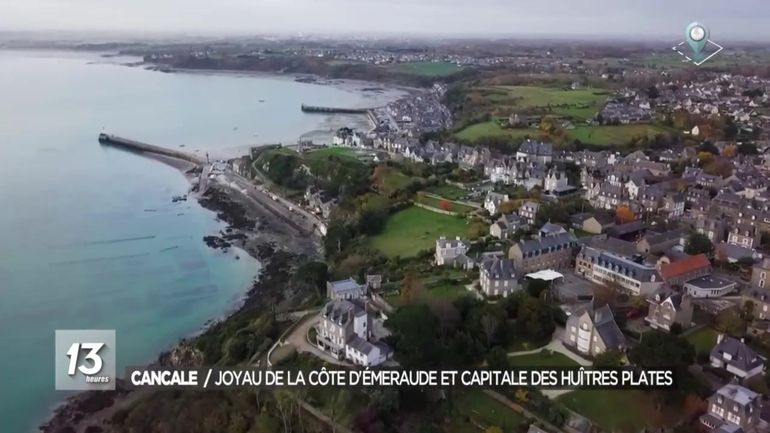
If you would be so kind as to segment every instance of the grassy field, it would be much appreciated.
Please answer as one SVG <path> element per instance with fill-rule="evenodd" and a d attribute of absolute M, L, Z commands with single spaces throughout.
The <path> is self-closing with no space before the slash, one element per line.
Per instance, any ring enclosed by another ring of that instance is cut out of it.
<path fill-rule="evenodd" d="M 577 363 L 568 357 L 560 353 L 543 350 L 540 352 L 535 354 L 516 356 L 509 356 L 509 362 L 512 367 L 575 367 L 579 366 Z"/>
<path fill-rule="evenodd" d="M 305 154 L 305 157 L 309 159 L 327 159 L 332 156 L 351 160 L 352 161 L 361 161 L 364 159 L 368 158 L 368 155 L 354 149 L 346 147 L 328 147 L 309 152 Z"/>
<path fill-rule="evenodd" d="M 381 192 L 388 195 L 399 189 L 406 187 L 412 182 L 421 179 L 417 177 L 412 177 L 392 168 L 387 168 L 385 172 L 384 179 L 380 188 Z"/>
<path fill-rule="evenodd" d="M 539 130 L 530 128 L 504 128 L 500 126 L 500 120 L 496 119 L 487 122 L 477 123 L 469 126 L 454 134 L 458 139 L 470 141 L 475 141 L 487 137 L 507 137 L 513 140 L 528 138 L 537 138 L 541 135 Z"/>
<path fill-rule="evenodd" d="M 435 284 L 423 283 L 426 284 L 415 301 L 419 303 L 424 302 L 429 302 L 433 300 L 438 300 L 453 301 L 461 297 L 473 295 L 460 283 L 455 284 L 451 283 L 445 283 Z M 402 306 L 404 302 L 400 294 L 393 294 L 387 298 L 391 305 L 396 306 Z"/>
<path fill-rule="evenodd" d="M 448 76 L 460 71 L 463 68 L 453 63 L 445 62 L 413 62 L 411 63 L 404 63 L 392 66 L 395 70 L 416 75 L 437 77 Z"/>
<path fill-rule="evenodd" d="M 604 146 L 618 145 L 619 146 L 627 144 L 633 138 L 646 136 L 651 138 L 660 133 L 672 132 L 670 130 L 660 126 L 647 124 L 630 124 L 628 125 L 606 126 L 576 126 L 575 128 L 566 130 L 568 137 L 572 140 L 579 140 L 583 143 Z M 541 134 L 539 130 L 531 128 L 505 128 L 501 127 L 498 120 L 493 120 L 488 122 L 478 123 L 469 126 L 454 134 L 458 139 L 470 141 L 477 141 L 486 137 L 505 137 L 514 141 L 525 138 L 540 138 Z"/>
<path fill-rule="evenodd" d="M 448 199 L 446 204 L 442 204 L 444 200 L 418 193 L 416 197 L 416 201 L 422 204 L 438 209 L 464 214 L 476 210 L 473 207 L 460 203 L 453 202 Z"/>
<path fill-rule="evenodd" d="M 369 239 L 371 246 L 380 250 L 390 257 L 398 256 L 405 257 L 413 256 L 422 250 L 434 248 L 436 240 L 441 236 L 451 237 L 460 236 L 467 236 L 468 226 L 465 219 L 457 217 L 440 214 L 416 207 L 411 207 L 400 211 L 390 216 L 386 223 L 383 232 Z"/>
<path fill-rule="evenodd" d="M 514 411 L 485 394 L 480 390 L 468 390 L 457 394 L 454 403 L 454 412 L 448 422 L 442 430 L 447 432 L 458 433 L 480 433 L 479 425 L 488 428 L 492 426 L 500 427 L 505 432 L 515 432 L 525 419 L 522 415 Z"/>
<path fill-rule="evenodd" d="M 696 353 L 705 352 L 710 352 L 716 343 L 718 332 L 710 327 L 704 327 L 687 335 L 685 338 L 695 347 Z"/>
<path fill-rule="evenodd" d="M 464 190 L 453 185 L 447 184 L 441 184 L 432 186 L 427 189 L 428 192 L 447 198 L 451 200 L 462 200 L 466 197 L 468 193 Z"/>
<path fill-rule="evenodd" d="M 660 133 L 671 132 L 670 130 L 659 126 L 647 124 L 631 124 L 627 125 L 607 126 L 579 126 L 566 131 L 571 140 L 579 140 L 583 143 L 587 143 L 606 146 L 613 145 L 622 145 L 626 144 L 633 138 L 646 136 L 651 138 Z"/>
<path fill-rule="evenodd" d="M 525 86 L 496 86 L 485 90 L 485 97 L 496 105 L 511 107 L 511 111 L 534 114 L 548 114 L 567 117 L 579 121 L 593 118 L 609 95 L 608 91 L 604 89 L 588 88 L 574 90 L 555 87 Z"/>
<path fill-rule="evenodd" d="M 557 400 L 576 412 L 588 418 L 605 430 L 617 432 L 638 432 L 648 424 L 644 411 L 640 410 L 639 405 L 647 403 L 642 392 L 625 390 L 577 390 L 561 396 Z"/>

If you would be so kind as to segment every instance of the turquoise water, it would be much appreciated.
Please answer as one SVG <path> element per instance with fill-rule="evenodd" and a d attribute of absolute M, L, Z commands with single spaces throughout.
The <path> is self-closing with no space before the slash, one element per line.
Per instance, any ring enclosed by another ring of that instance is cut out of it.
<path fill-rule="evenodd" d="M 241 297 L 258 269 L 258 263 L 246 256 L 210 250 L 200 239 L 222 228 L 212 214 L 192 201 L 172 205 L 171 196 L 186 192 L 189 184 L 176 169 L 147 158 L 99 146 L 95 137 L 102 130 L 152 143 L 214 152 L 237 149 L 258 142 L 295 140 L 299 134 L 335 123 L 333 119 L 302 114 L 298 108 L 302 102 L 332 105 L 369 105 L 373 102 L 355 91 L 328 86 L 301 84 L 287 79 L 159 73 L 102 62 L 98 57 L 56 53 L 0 52 L 0 348 L 0 432 L 25 433 L 34 430 L 50 408 L 69 394 L 53 391 L 53 346 L 55 329 L 117 329 L 118 368 L 149 361 L 180 337 L 194 332 L 209 319 L 223 315 Z"/>

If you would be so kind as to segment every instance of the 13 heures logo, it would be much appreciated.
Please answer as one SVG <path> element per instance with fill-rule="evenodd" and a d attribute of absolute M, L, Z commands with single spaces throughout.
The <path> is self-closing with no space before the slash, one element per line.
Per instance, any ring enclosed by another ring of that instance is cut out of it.
<path fill-rule="evenodd" d="M 57 390 L 114 390 L 116 374 L 115 355 L 115 330 L 55 330 L 55 386 Z"/>

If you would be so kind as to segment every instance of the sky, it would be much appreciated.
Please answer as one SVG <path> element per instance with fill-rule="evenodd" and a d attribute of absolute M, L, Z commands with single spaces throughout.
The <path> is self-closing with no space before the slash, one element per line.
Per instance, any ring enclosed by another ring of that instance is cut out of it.
<path fill-rule="evenodd" d="M 713 40 L 770 41 L 770 26 L 766 25 L 770 12 L 770 0 L 428 0 L 0 0 L 0 31 L 95 31 L 239 35 L 248 34 L 376 34 L 486 36 L 521 36 L 525 35 L 563 37 L 578 35 L 590 37 L 603 36 L 658 39 L 681 35 L 689 22 L 700 21 L 709 26 Z"/>

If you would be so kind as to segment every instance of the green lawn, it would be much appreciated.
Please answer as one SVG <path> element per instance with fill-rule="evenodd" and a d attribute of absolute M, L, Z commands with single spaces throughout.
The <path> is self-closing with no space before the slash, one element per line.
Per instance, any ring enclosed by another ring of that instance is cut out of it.
<path fill-rule="evenodd" d="M 464 190 L 453 185 L 447 184 L 441 184 L 432 186 L 427 189 L 428 192 L 445 197 L 451 200 L 463 200 L 467 196 L 468 192 Z"/>
<path fill-rule="evenodd" d="M 442 285 L 428 286 L 423 289 L 419 297 L 417 297 L 416 302 L 421 303 L 426 303 L 432 300 L 439 300 L 452 301 L 465 296 L 472 296 L 472 293 L 467 290 L 463 284 L 440 284 Z M 394 307 L 398 307 L 403 306 L 404 302 L 400 294 L 394 294 L 385 297 L 388 303 Z"/>
<path fill-rule="evenodd" d="M 573 90 L 555 87 L 525 86 L 495 86 L 493 91 L 486 96 L 492 102 L 507 106 L 514 107 L 523 113 L 549 114 L 571 118 L 578 121 L 583 121 L 594 117 L 610 93 L 605 89 L 587 88 Z"/>
<path fill-rule="evenodd" d="M 439 77 L 448 76 L 460 71 L 463 68 L 453 63 L 445 62 L 413 62 L 411 63 L 404 63 L 393 66 L 393 69 L 400 72 L 404 72 L 416 75 Z"/>
<path fill-rule="evenodd" d="M 580 365 L 568 357 L 560 353 L 543 350 L 540 352 L 535 354 L 516 356 L 509 356 L 509 362 L 512 367 L 576 367 Z"/>
<path fill-rule="evenodd" d="M 412 177 L 392 168 L 387 168 L 387 169 L 380 191 L 385 194 L 390 194 L 409 185 L 412 181 L 421 180 L 417 177 Z"/>
<path fill-rule="evenodd" d="M 487 122 L 477 123 L 469 126 L 456 133 L 455 137 L 462 140 L 473 141 L 488 137 L 507 137 L 513 140 L 528 138 L 537 138 L 540 134 L 540 130 L 529 128 L 504 128 L 500 126 L 500 120 L 495 119 Z"/>
<path fill-rule="evenodd" d="M 434 208 L 462 214 L 475 210 L 475 208 L 461 203 L 454 202 L 450 200 L 444 200 L 418 193 L 415 200 L 420 203 Z"/>
<path fill-rule="evenodd" d="M 464 271 L 452 268 L 443 267 L 441 268 L 435 268 L 431 274 L 425 275 L 420 275 L 420 279 L 424 286 L 417 300 L 419 302 L 427 302 L 433 300 L 440 300 L 453 301 L 458 298 L 465 296 L 472 296 L 472 293 L 468 291 L 464 286 L 470 282 Z M 403 300 L 398 292 L 385 297 L 390 304 L 397 307 L 403 305 Z"/>
<path fill-rule="evenodd" d="M 443 215 L 416 207 L 410 207 L 394 214 L 389 217 L 382 232 L 370 238 L 370 245 L 391 257 L 397 256 L 406 257 L 413 256 L 422 250 L 435 248 L 435 242 L 441 235 L 449 238 L 457 236 L 467 236 L 468 225 L 465 219 L 458 217 Z"/>
<path fill-rule="evenodd" d="M 648 420 L 640 406 L 647 404 L 643 393 L 639 391 L 623 390 L 577 390 L 561 396 L 556 399 L 576 412 L 588 418 L 606 431 L 636 433 L 648 425 Z"/>
<path fill-rule="evenodd" d="M 486 428 L 493 426 L 499 427 L 505 432 L 516 432 L 525 419 L 522 415 L 490 397 L 480 390 L 464 390 L 456 392 L 453 404 L 454 410 L 449 421 L 444 427 L 443 431 L 454 433 L 481 433 L 478 424 Z"/>
<path fill-rule="evenodd" d="M 629 125 L 606 126 L 579 126 L 566 131 L 571 140 L 579 140 L 583 143 L 606 146 L 613 145 L 625 145 L 633 138 L 646 136 L 651 138 L 660 133 L 670 132 L 670 130 L 659 126 L 647 124 L 627 124 Z"/>
<path fill-rule="evenodd" d="M 718 332 L 710 327 L 704 327 L 692 333 L 688 334 L 685 338 L 695 347 L 696 353 L 705 352 L 710 352 L 716 343 Z"/>
<path fill-rule="evenodd" d="M 328 157 L 335 156 L 341 158 L 348 159 L 352 161 L 358 161 L 360 162 L 363 156 L 360 152 L 354 149 L 346 147 L 328 147 L 316 150 L 306 153 L 305 157 L 309 159 L 328 159 Z"/>

